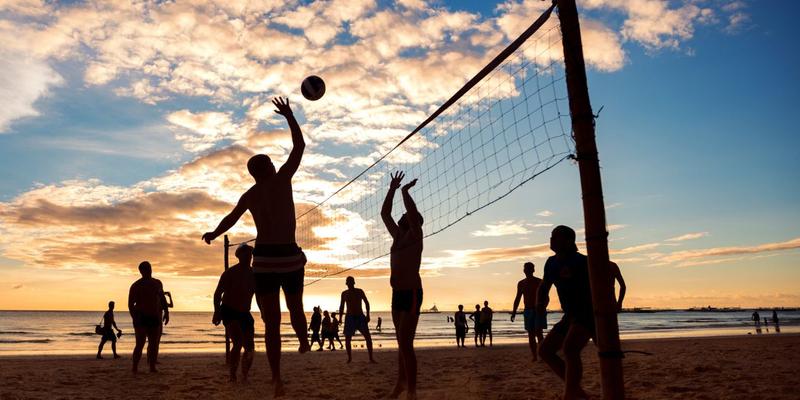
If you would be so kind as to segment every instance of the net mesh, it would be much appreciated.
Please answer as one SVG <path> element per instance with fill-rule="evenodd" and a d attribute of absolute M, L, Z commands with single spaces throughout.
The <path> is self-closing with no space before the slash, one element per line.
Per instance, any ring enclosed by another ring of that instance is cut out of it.
<path fill-rule="evenodd" d="M 424 219 L 425 238 L 443 232 L 474 213 L 495 203 L 526 183 L 570 157 L 575 147 L 570 134 L 569 108 L 562 57 L 561 33 L 557 23 L 546 23 L 480 81 L 434 119 L 324 201 L 310 208 L 298 209 L 297 241 L 310 259 L 306 269 L 307 285 L 356 268 L 365 269 L 387 269 L 391 240 L 381 219 L 380 213 L 392 171 L 405 171 L 407 181 L 417 178 L 419 183 L 410 191 Z M 405 212 L 399 191 L 394 200 L 393 215 L 396 220 Z"/>

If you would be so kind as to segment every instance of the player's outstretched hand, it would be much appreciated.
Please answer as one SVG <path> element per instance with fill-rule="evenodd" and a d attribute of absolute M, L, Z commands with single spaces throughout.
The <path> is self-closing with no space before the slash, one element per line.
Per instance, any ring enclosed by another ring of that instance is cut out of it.
<path fill-rule="evenodd" d="M 415 179 L 403 186 L 402 190 L 404 191 L 408 191 L 410 188 L 414 187 L 417 182 L 417 179 Z"/>
<path fill-rule="evenodd" d="M 211 244 L 211 240 L 212 242 L 216 237 L 216 235 L 212 232 L 205 232 L 207 233 L 203 234 L 202 239 L 204 241 L 208 244 Z"/>
<path fill-rule="evenodd" d="M 276 108 L 275 113 L 282 115 L 286 117 L 293 115 L 293 113 L 289 103 L 289 99 L 284 97 L 275 97 L 272 101 Z"/>
<path fill-rule="evenodd" d="M 393 174 L 389 175 L 391 176 L 390 189 L 396 189 L 400 187 L 401 182 L 405 175 L 402 171 L 398 171 Z"/>

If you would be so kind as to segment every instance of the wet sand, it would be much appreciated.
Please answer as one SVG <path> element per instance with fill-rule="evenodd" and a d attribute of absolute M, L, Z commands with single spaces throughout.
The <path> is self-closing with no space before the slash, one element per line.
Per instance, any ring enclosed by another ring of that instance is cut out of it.
<path fill-rule="evenodd" d="M 626 388 L 629 399 L 796 399 L 800 382 L 800 334 L 644 340 L 623 341 L 623 349 L 649 352 L 654 355 L 628 354 L 624 361 Z M 161 357 L 160 372 L 156 374 L 144 372 L 134 377 L 130 372 L 130 354 L 119 360 L 96 360 L 91 357 L 62 356 L 36 357 L 0 357 L 0 399 L 44 399 L 67 398 L 96 399 L 258 399 L 273 398 L 265 354 L 257 353 L 250 384 L 228 384 L 223 354 L 166 354 Z M 543 363 L 533 363 L 527 345 L 519 344 L 477 349 L 437 348 L 419 349 L 419 398 L 424 399 L 560 399 L 562 383 Z M 287 394 L 285 399 L 367 399 L 384 398 L 392 387 L 396 374 L 396 351 L 382 350 L 376 352 L 377 365 L 368 364 L 365 349 L 354 350 L 354 362 L 347 365 L 345 351 L 303 354 L 283 354 L 283 365 Z M 589 345 L 584 352 L 585 370 L 584 387 L 593 398 L 600 398 L 599 372 L 595 346 Z M 141 369 L 147 369 L 143 359 Z"/>

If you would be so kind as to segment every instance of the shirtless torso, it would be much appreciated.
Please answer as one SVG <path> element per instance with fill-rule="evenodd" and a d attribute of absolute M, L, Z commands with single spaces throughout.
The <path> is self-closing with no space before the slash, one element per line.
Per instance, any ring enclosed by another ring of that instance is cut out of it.
<path fill-rule="evenodd" d="M 346 311 L 345 315 L 364 315 L 362 306 L 362 302 L 366 297 L 366 296 L 363 290 L 358 288 L 354 288 L 352 289 L 348 289 L 342 292 L 341 299 L 342 297 L 342 303 L 346 304 Z"/>
<path fill-rule="evenodd" d="M 292 193 L 291 176 L 283 173 L 283 169 L 264 181 L 255 184 L 243 195 L 240 201 L 250 211 L 257 229 L 256 243 L 275 244 L 282 244 L 295 243 L 295 231 L 296 227 L 295 212 L 295 207 Z"/>
<path fill-rule="evenodd" d="M 143 277 L 132 284 L 129 294 L 129 309 L 134 320 L 135 325 L 141 317 L 147 317 L 160 319 L 162 315 L 164 294 L 163 290 L 163 286 L 160 280 L 150 277 L 147 278 Z"/>
<path fill-rule="evenodd" d="M 535 309 L 538 289 L 542 281 L 541 279 L 534 277 L 527 277 L 518 282 L 518 290 L 522 295 L 524 309 Z"/>
<path fill-rule="evenodd" d="M 220 278 L 219 285 L 223 293 L 222 300 L 222 304 L 234 310 L 241 312 L 245 312 L 250 311 L 255 288 L 253 273 L 251 268 L 237 263 L 236 265 L 225 271 Z"/>

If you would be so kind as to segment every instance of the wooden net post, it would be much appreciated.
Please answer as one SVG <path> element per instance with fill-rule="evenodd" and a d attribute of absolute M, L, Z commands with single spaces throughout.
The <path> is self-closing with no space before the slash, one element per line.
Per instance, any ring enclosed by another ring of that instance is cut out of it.
<path fill-rule="evenodd" d="M 224 268 L 226 271 L 229 267 L 229 250 L 230 244 L 229 240 L 228 235 L 224 235 Z M 230 352 L 231 348 L 230 341 L 230 337 L 227 330 L 227 327 L 225 327 L 225 356 L 226 364 L 230 364 Z"/>
<path fill-rule="evenodd" d="M 603 399 L 624 399 L 624 387 L 616 305 L 614 291 L 613 277 L 610 270 L 604 203 L 594 125 L 594 117 L 590 102 L 587 82 L 578 15 L 575 0 L 557 0 L 562 37 L 566 78 L 573 133 L 576 145 L 576 156 L 579 169 L 582 193 L 587 252 L 595 321 L 598 352 L 600 363 Z"/>

